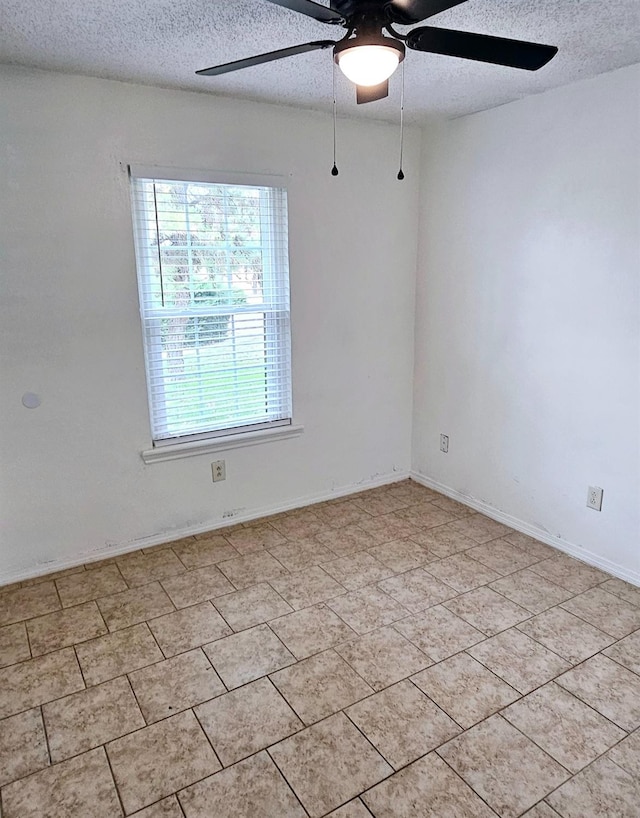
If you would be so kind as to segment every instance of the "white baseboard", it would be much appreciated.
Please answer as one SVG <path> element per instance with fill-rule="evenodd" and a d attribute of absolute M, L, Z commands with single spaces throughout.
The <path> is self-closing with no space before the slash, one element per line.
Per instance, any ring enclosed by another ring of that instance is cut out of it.
<path fill-rule="evenodd" d="M 534 525 L 527 523 L 504 512 L 484 502 L 459 492 L 423 474 L 413 471 L 409 476 L 414 480 L 424 486 L 430 488 L 522 533 L 530 536 L 597 568 L 635 585 L 640 586 L 640 573 L 630 570 L 564 539 L 554 536 Z"/>
<path fill-rule="evenodd" d="M 260 518 L 344 496 L 409 478 L 465 505 L 520 532 L 530 536 L 580 560 L 603 570 L 634 585 L 640 586 L 640 573 L 629 570 L 598 555 L 510 515 L 486 503 L 461 493 L 418 472 L 399 471 L 313 495 L 308 495 L 275 505 L 259 508 L 225 519 L 220 519 L 189 527 L 161 532 L 150 536 L 79 553 L 69 558 L 15 569 L 0 575 L 0 586 L 31 579 L 51 573 L 121 555 L 169 541 L 228 527 Z"/>
<path fill-rule="evenodd" d="M 229 527 L 279 513 L 352 494 L 407 479 L 410 475 L 408 471 L 395 471 L 353 484 L 312 495 L 302 496 L 286 502 L 266 507 L 257 508 L 228 518 L 219 519 L 188 527 L 166 531 L 122 543 L 116 543 L 97 549 L 81 552 L 69 558 L 20 567 L 0 574 L 0 586 L 35 578 L 59 571 L 122 555 L 130 552 L 190 536 Z"/>

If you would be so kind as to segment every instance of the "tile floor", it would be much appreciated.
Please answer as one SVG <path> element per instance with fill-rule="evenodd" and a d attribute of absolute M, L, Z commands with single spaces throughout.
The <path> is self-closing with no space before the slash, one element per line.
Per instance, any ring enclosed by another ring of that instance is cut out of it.
<path fill-rule="evenodd" d="M 0 777 L 2 818 L 291 818 L 518 818 L 631 818 L 640 816 L 640 590 L 411 482 L 407 481 L 259 521 L 189 538 L 0 589 Z"/>

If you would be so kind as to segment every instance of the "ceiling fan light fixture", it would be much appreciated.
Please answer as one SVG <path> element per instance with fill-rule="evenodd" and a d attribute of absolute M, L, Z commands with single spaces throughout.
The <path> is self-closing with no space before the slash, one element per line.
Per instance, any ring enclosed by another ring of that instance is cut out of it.
<path fill-rule="evenodd" d="M 334 49 L 334 58 L 344 75 L 352 82 L 357 85 L 366 87 L 379 85 L 390 77 L 404 58 L 405 51 L 403 43 L 386 37 L 380 37 L 375 40 L 355 37 L 338 43 Z"/>

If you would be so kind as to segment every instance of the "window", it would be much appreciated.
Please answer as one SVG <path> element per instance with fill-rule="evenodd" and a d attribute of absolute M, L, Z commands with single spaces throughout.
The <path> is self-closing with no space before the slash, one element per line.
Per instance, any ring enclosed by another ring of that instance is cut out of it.
<path fill-rule="evenodd" d="M 155 446 L 291 424 L 291 396 L 287 212 L 286 190 L 271 185 L 236 183 L 184 173 L 148 172 L 131 170 L 133 211 L 140 304 L 145 352 L 152 435 Z"/>

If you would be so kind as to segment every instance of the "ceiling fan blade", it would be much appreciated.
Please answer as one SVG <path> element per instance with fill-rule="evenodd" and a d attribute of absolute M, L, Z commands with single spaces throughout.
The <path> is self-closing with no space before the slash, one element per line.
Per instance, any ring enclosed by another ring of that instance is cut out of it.
<path fill-rule="evenodd" d="M 420 51 L 440 54 L 534 71 L 539 69 L 552 59 L 558 51 L 557 47 L 466 32 L 435 28 L 426 26 L 415 29 L 409 33 L 406 43 L 407 47 Z"/>
<path fill-rule="evenodd" d="M 215 76 L 258 65 L 280 59 L 319 49 L 324 49 L 329 47 L 335 45 L 335 41 L 324 40 L 322 41 L 316 41 L 270 52 L 212 67 L 197 71 L 196 74 L 204 76 Z"/>
<path fill-rule="evenodd" d="M 387 12 L 391 18 L 392 22 L 402 25 L 411 25 L 429 18 L 467 1 L 465 0 L 393 0 L 386 5 Z"/>
<path fill-rule="evenodd" d="M 321 22 L 339 24 L 344 23 L 344 18 L 335 10 L 309 0 L 268 0 L 277 5 L 287 8 L 291 10 L 311 17 Z"/>
<path fill-rule="evenodd" d="M 385 80 L 383 83 L 373 86 L 356 86 L 356 98 L 357 104 L 362 104 L 375 101 L 387 97 L 389 92 L 389 81 Z"/>

